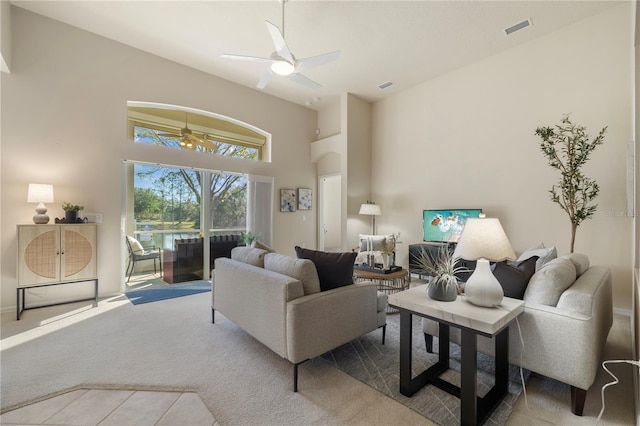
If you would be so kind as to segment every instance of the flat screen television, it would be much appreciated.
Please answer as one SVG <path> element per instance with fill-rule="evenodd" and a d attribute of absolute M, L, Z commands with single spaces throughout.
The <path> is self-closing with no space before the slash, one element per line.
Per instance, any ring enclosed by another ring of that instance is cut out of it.
<path fill-rule="evenodd" d="M 479 218 L 483 209 L 456 209 L 444 210 L 423 210 L 423 240 L 426 242 L 439 242 L 456 243 L 459 239 L 466 222 L 467 218 Z"/>

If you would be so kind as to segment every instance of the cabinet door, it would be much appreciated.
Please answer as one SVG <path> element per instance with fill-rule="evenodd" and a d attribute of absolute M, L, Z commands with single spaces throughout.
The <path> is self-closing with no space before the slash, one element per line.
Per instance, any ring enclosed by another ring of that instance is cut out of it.
<path fill-rule="evenodd" d="M 18 231 L 18 285 L 47 284 L 45 283 L 56 282 L 60 280 L 60 234 L 58 226 L 43 225 L 41 226 L 19 226 Z"/>
<path fill-rule="evenodd" d="M 61 281 L 74 280 L 90 279 L 97 277 L 96 246 L 96 225 L 80 224 L 82 225 L 61 225 Z"/>

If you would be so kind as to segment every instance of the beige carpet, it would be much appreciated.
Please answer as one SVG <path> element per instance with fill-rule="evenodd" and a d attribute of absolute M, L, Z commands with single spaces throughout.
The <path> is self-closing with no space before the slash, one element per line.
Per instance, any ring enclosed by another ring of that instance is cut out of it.
<path fill-rule="evenodd" d="M 300 366 L 299 393 L 291 392 L 292 366 L 219 314 L 215 325 L 210 322 L 210 293 L 201 294 L 134 306 L 124 296 L 101 301 L 98 309 L 79 303 L 27 311 L 20 322 L 15 321 L 15 313 L 2 314 L 0 353 L 1 393 L 2 412 L 81 385 L 97 388 L 137 388 L 197 392 L 220 424 L 265 425 L 303 424 L 406 425 L 431 423 L 415 412 L 340 371 L 321 358 L 313 360 Z M 600 409 L 599 394 L 600 384 L 589 392 L 584 418 L 573 416 L 569 409 L 568 387 L 548 379 L 534 378 L 528 381 L 529 409 L 525 408 L 522 394 L 507 424 L 541 424 L 543 419 L 555 424 L 593 424 Z M 634 424 L 630 371 L 626 366 L 620 366 L 622 383 L 608 390 L 604 424 Z M 629 356 L 630 346 L 628 319 L 617 318 L 607 348 L 607 358 Z M 605 384 L 609 375 L 599 374 L 599 383 Z"/>

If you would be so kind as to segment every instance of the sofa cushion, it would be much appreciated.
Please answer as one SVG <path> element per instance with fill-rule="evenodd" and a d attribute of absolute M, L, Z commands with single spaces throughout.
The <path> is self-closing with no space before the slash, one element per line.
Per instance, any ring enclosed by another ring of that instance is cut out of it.
<path fill-rule="evenodd" d="M 265 250 L 249 247 L 242 246 L 238 247 L 234 247 L 231 251 L 231 259 L 263 268 L 264 266 L 264 257 L 268 252 Z"/>
<path fill-rule="evenodd" d="M 494 275 L 502 287 L 504 292 L 504 296 L 519 299 L 523 299 L 528 284 L 535 271 L 536 262 L 538 258 L 536 255 L 520 262 L 498 262 L 493 265 L 492 269 Z"/>
<path fill-rule="evenodd" d="M 538 259 L 536 263 L 536 271 L 553 259 L 557 258 L 557 251 L 555 247 L 546 248 L 543 243 L 541 243 L 528 249 L 518 257 L 517 262 L 519 262 L 530 258 L 534 256 L 538 256 Z"/>
<path fill-rule="evenodd" d="M 590 264 L 588 257 L 586 255 L 577 253 L 569 253 L 560 257 L 562 258 L 569 259 L 575 265 L 577 277 L 579 277 L 589 268 Z"/>
<path fill-rule="evenodd" d="M 321 291 L 317 270 L 313 262 L 308 259 L 299 259 L 286 255 L 274 253 L 267 253 L 264 258 L 264 268 L 296 279 L 302 283 L 305 295 L 317 293 Z"/>
<path fill-rule="evenodd" d="M 562 293 L 574 283 L 576 279 L 576 269 L 572 261 L 562 258 L 557 258 L 547 263 L 533 275 L 526 289 L 523 299 L 528 302 L 532 302 L 550 306 L 556 306 Z"/>
<path fill-rule="evenodd" d="M 310 259 L 315 265 L 319 278 L 321 291 L 325 291 L 344 286 L 349 285 L 353 283 L 353 269 L 356 256 L 356 252 L 338 253 L 332 253 L 307 249 L 296 246 L 295 250 L 298 258 L 305 259 Z"/>

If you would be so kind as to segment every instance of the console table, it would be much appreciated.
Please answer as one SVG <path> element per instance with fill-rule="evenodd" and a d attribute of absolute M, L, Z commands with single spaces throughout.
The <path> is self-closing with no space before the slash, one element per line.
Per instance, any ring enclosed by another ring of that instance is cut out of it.
<path fill-rule="evenodd" d="M 493 308 L 480 307 L 463 300 L 461 296 L 454 302 L 442 302 L 431 299 L 427 294 L 426 286 L 423 285 L 389 296 L 389 305 L 398 308 L 400 312 L 400 393 L 409 397 L 427 384 L 431 384 L 461 399 L 461 425 L 482 424 L 507 392 L 508 382 L 508 325 L 519 315 L 524 312 L 524 301 L 505 297 L 499 307 Z M 412 379 L 412 318 L 413 314 L 439 322 L 439 361 Z M 477 397 L 477 335 L 495 337 L 495 385 L 483 398 Z M 460 388 L 440 378 L 441 374 L 449 369 L 449 330 L 451 326 L 459 328 L 461 332 L 461 383 Z"/>

